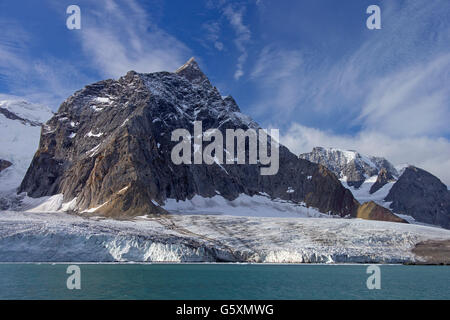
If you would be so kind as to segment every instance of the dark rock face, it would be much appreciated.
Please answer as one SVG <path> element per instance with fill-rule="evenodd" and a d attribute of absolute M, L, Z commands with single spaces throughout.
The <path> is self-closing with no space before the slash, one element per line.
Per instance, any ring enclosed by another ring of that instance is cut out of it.
<path fill-rule="evenodd" d="M 391 182 L 395 181 L 395 178 L 384 168 L 382 168 L 379 173 L 376 181 L 371 187 L 369 191 L 370 194 L 372 194 L 379 190 L 380 189 L 386 184 L 389 182 Z"/>
<path fill-rule="evenodd" d="M 392 201 L 390 207 L 394 212 L 411 216 L 415 219 L 420 222 L 436 225 L 450 229 L 450 192 L 445 185 L 436 177 L 426 171 L 413 166 L 408 166 L 398 180 L 394 185 L 385 199 L 385 201 Z"/>
<path fill-rule="evenodd" d="M 40 145 L 20 187 L 20 192 L 27 192 L 29 196 L 36 197 L 64 193 L 64 202 L 76 198 L 78 211 L 98 207 L 97 212 L 116 217 L 165 212 L 160 206 L 169 198 L 180 200 L 190 199 L 195 195 L 211 197 L 219 193 L 225 198 L 231 200 L 243 193 L 249 195 L 265 193 L 274 198 L 280 198 L 318 208 L 322 212 L 329 212 L 343 216 L 355 216 L 359 204 L 353 197 L 350 191 L 344 188 L 334 174 L 323 166 L 298 158 L 282 145 L 279 149 L 280 166 L 277 175 L 265 176 L 260 174 L 260 164 L 224 165 L 215 164 L 175 165 L 171 160 L 171 149 L 177 142 L 171 142 L 171 131 L 180 128 L 186 129 L 193 133 L 193 121 L 202 121 L 203 129 L 217 128 L 223 133 L 228 129 L 258 129 L 259 125 L 242 113 L 232 97 L 222 98 L 217 89 L 211 85 L 194 60 L 191 60 L 175 73 L 164 72 L 141 74 L 131 71 L 117 80 L 107 80 L 92 84 L 77 92 L 62 103 L 57 113 L 42 129 Z"/>
<path fill-rule="evenodd" d="M 333 172 L 338 178 L 342 178 L 346 177 L 347 184 L 356 188 L 359 188 L 366 179 L 371 176 L 378 175 L 381 169 L 384 168 L 387 172 L 389 176 L 397 176 L 398 174 L 394 166 L 385 159 L 380 157 L 366 157 L 355 151 L 348 151 L 330 148 L 314 147 L 312 152 L 300 154 L 299 157 L 315 163 L 319 163 L 325 166 Z"/>
<path fill-rule="evenodd" d="M 6 160 L 4 160 L 0 159 L 0 172 L 9 167 L 13 164 L 12 163 Z"/>

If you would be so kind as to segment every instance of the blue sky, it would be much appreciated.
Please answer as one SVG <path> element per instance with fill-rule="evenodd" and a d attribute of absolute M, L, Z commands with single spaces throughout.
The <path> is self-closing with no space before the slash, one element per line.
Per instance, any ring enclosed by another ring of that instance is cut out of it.
<path fill-rule="evenodd" d="M 339 147 L 387 157 L 396 164 L 409 162 L 429 170 L 450 184 L 450 85 L 450 2 L 446 0 L 386 0 L 306 0 L 278 1 L 260 0 L 238 1 L 225 0 L 169 1 L 157 0 L 145 1 L 131 0 L 61 1 L 8 0 L 0 2 L 0 93 L 24 97 L 30 101 L 49 104 L 55 111 L 63 100 L 86 84 L 107 78 L 117 78 L 132 69 L 139 72 L 172 71 L 194 55 L 203 70 L 224 95 L 231 94 L 244 112 L 266 127 L 279 127 L 283 142 L 296 153 L 309 151 L 315 145 Z M 82 30 L 68 30 L 65 25 L 67 17 L 66 9 L 71 3 L 81 7 Z M 366 29 L 366 8 L 373 3 L 381 7 L 382 30 Z"/>

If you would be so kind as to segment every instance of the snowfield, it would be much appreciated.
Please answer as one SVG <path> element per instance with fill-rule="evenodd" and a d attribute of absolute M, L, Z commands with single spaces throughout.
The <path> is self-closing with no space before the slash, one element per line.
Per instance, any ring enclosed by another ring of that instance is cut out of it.
<path fill-rule="evenodd" d="M 34 125 L 18 120 L 13 120 L 8 118 L 4 115 L 0 113 L 0 159 L 7 160 L 14 164 L 0 173 L 0 197 L 14 193 L 22 180 L 38 147 L 39 143 L 41 128 L 39 125 Z M 0 94 L 0 107 L 13 113 L 17 116 L 30 122 L 37 123 L 43 123 L 50 119 L 53 114 L 49 108 L 45 106 L 29 103 L 17 97 L 7 96 Z"/>
<path fill-rule="evenodd" d="M 239 262 L 283 263 L 420 263 L 424 259 L 411 252 L 417 243 L 429 240 L 450 240 L 450 231 L 442 229 L 424 226 L 354 219 L 309 218 L 242 217 L 222 215 L 177 215 L 147 216 L 125 221 L 111 220 L 94 216 L 87 218 L 59 212 L 52 213 L 24 212 L 2 211 L 0 215 L 0 262 L 168 262 L 216 262 L 220 261 Z"/>
<path fill-rule="evenodd" d="M 219 194 L 210 198 L 202 197 L 198 195 L 189 200 L 181 201 L 177 201 L 174 199 L 168 199 L 162 208 L 173 214 L 185 214 L 198 215 L 202 214 L 211 215 L 228 215 L 237 216 L 260 217 L 331 217 L 328 215 L 320 212 L 316 209 L 311 207 L 307 207 L 304 203 L 298 204 L 288 201 L 280 199 L 271 199 L 265 194 L 250 196 L 245 194 L 241 194 L 235 199 L 231 201 L 226 199 Z"/>

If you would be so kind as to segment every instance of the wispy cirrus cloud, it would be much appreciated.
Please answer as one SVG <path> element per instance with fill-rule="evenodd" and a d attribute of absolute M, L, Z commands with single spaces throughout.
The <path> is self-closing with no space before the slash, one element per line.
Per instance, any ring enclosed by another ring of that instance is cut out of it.
<path fill-rule="evenodd" d="M 280 48 L 273 45 L 268 45 L 261 50 L 257 58 L 250 75 L 250 79 L 258 84 L 259 100 L 256 100 L 252 111 L 254 115 L 262 114 L 267 111 L 271 112 L 279 110 L 283 110 L 284 115 L 291 113 L 294 109 L 298 108 L 299 102 L 301 102 L 302 91 L 307 87 L 301 84 L 306 80 L 301 78 L 301 74 L 305 66 L 301 50 L 292 50 Z M 279 113 L 275 112 L 275 118 Z"/>
<path fill-rule="evenodd" d="M 432 3 L 416 1 L 383 4 L 383 29 L 378 31 L 364 31 L 358 46 L 353 50 L 339 54 L 313 51 L 304 47 L 267 45 L 260 53 L 253 67 L 252 80 L 262 93 L 270 87 L 272 98 L 262 95 L 261 100 L 255 102 L 255 111 L 261 114 L 274 108 L 285 111 L 278 115 L 279 123 L 289 122 L 293 115 L 303 111 L 307 112 L 306 117 L 328 117 L 333 124 L 336 118 L 344 119 L 346 114 L 348 126 L 361 126 L 367 130 L 379 126 L 382 119 L 392 134 L 433 134 L 444 129 L 440 121 L 424 114 L 428 112 L 442 116 L 449 114 L 444 102 L 448 100 L 450 89 L 442 84 L 449 81 L 449 64 L 450 21 L 446 18 L 450 12 L 444 1 L 439 0 Z M 416 129 L 409 126 L 387 125 L 387 114 L 391 117 L 401 116 L 406 113 L 411 117 L 417 116 Z"/>
<path fill-rule="evenodd" d="M 206 33 L 206 40 L 211 43 L 212 43 L 215 48 L 219 51 L 221 51 L 224 49 L 224 45 L 222 41 L 220 41 L 220 33 L 221 29 L 220 24 L 218 21 L 209 21 L 211 22 L 207 22 L 202 25 L 203 29 L 205 29 Z"/>
<path fill-rule="evenodd" d="M 382 3 L 383 29 L 375 32 L 363 30 L 360 43 L 352 51 L 336 54 L 317 53 L 303 47 L 295 48 L 270 44 L 261 51 L 254 64 L 251 79 L 262 96 L 255 103 L 252 111 L 262 119 L 269 113 L 276 115 L 270 120 L 273 126 L 288 128 L 282 141 L 296 153 L 309 151 L 315 146 L 324 146 L 358 150 L 364 153 L 383 156 L 397 164 L 409 162 L 428 170 L 450 184 L 450 127 L 447 122 L 450 117 L 450 80 L 450 59 L 449 50 L 450 36 L 449 5 L 439 0 L 432 3 L 418 1 Z"/>
<path fill-rule="evenodd" d="M 313 147 L 317 146 L 339 148 L 349 150 L 356 150 L 364 154 L 384 157 L 396 165 L 411 164 L 422 168 L 430 172 L 438 177 L 450 187 L 450 142 L 444 138 L 431 138 L 423 136 L 413 137 L 394 137 L 379 131 L 362 131 L 355 135 L 342 135 L 327 131 L 301 125 L 297 123 L 293 123 L 284 134 L 281 135 L 280 141 L 297 155 L 301 153 L 310 152 Z"/>
<path fill-rule="evenodd" d="M 377 130 L 388 133 L 394 136 L 418 136 L 422 135 L 435 136 L 450 134 L 449 120 L 450 116 L 450 89 L 444 84 L 450 82 L 450 54 L 442 54 L 420 64 L 411 66 L 378 79 L 368 93 L 359 116 L 356 120 L 364 123 L 364 129 Z"/>
<path fill-rule="evenodd" d="M 0 81 L 6 84 L 10 93 L 14 95 L 19 96 L 31 101 L 41 103 L 50 106 L 54 109 L 68 96 L 87 82 L 89 78 L 81 73 L 76 65 L 68 63 L 61 59 L 56 58 L 50 55 L 38 56 L 34 56 L 29 44 L 33 42 L 31 34 L 13 20 L 9 20 L 1 22 L 2 35 L 0 42 Z"/>
<path fill-rule="evenodd" d="M 249 42 L 251 38 L 251 34 L 250 30 L 248 26 L 244 24 L 243 20 L 243 16 L 245 12 L 245 7 L 242 6 L 238 7 L 229 4 L 224 7 L 223 11 L 224 15 L 228 20 L 234 31 L 236 35 L 234 42 L 235 45 L 240 54 L 237 61 L 236 70 L 233 77 L 237 80 L 244 75 L 244 65 L 248 57 L 248 54 L 246 46 Z"/>
<path fill-rule="evenodd" d="M 92 58 L 92 65 L 103 75 L 111 77 L 119 77 L 131 69 L 139 72 L 174 71 L 190 56 L 191 52 L 187 46 L 151 22 L 151 18 L 138 2 L 133 0 L 125 1 L 103 0 L 95 2 L 95 7 L 92 11 L 91 16 L 86 17 L 84 26 L 80 31 L 81 42 L 84 52 Z"/>
<path fill-rule="evenodd" d="M 34 47 L 36 47 L 32 30 L 27 30 L 19 21 L 3 19 L 0 25 L 1 32 L 0 43 L 0 79 L 8 89 L 8 93 L 36 102 L 48 105 L 55 109 L 64 100 L 74 92 L 89 83 L 108 77 L 116 78 L 123 75 L 128 71 L 149 72 L 165 70 L 173 71 L 185 62 L 191 53 L 189 48 L 157 26 L 151 23 L 151 19 L 139 3 L 133 0 L 128 1 L 102 0 L 93 2 L 81 0 L 77 3 L 81 8 L 82 26 L 81 30 L 70 31 L 68 43 L 79 51 L 79 55 L 63 56 L 56 56 L 49 52 L 36 54 Z M 62 13 L 65 18 L 65 7 L 62 3 L 49 2 L 47 15 L 52 11 Z M 65 24 L 61 22 L 60 29 L 64 32 Z"/>

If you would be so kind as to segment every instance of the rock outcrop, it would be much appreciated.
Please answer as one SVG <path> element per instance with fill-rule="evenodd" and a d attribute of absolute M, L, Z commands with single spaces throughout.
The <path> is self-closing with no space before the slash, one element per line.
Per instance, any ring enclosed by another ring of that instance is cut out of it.
<path fill-rule="evenodd" d="M 325 167 L 297 157 L 283 146 L 279 147 L 279 169 L 277 175 L 260 175 L 261 162 L 255 165 L 247 164 L 185 164 L 175 165 L 171 160 L 171 149 L 177 142 L 171 141 L 171 131 L 181 128 L 192 131 L 194 121 L 202 121 L 203 129 L 216 128 L 225 133 L 225 129 L 259 129 L 259 125 L 242 113 L 232 97 L 223 98 L 200 69 L 195 61 L 192 59 L 174 73 L 162 72 L 143 74 L 131 71 L 117 80 L 105 80 L 87 86 L 64 101 L 55 115 L 43 128 L 39 147 L 20 187 L 20 192 L 27 192 L 32 198 L 63 193 L 65 202 L 72 201 L 74 210 L 100 213 L 115 217 L 120 217 L 165 212 L 161 207 L 168 198 L 180 200 L 190 199 L 195 195 L 210 197 L 219 194 L 230 201 L 243 193 L 248 195 L 265 194 L 273 198 L 285 199 L 317 208 L 322 212 L 355 217 L 359 204 L 353 197 L 350 191 L 343 187 L 335 175 Z"/>
<path fill-rule="evenodd" d="M 373 185 L 371 187 L 369 191 L 370 194 L 372 194 L 379 190 L 380 189 L 389 182 L 393 182 L 396 181 L 396 180 L 390 172 L 383 167 L 380 171 L 378 175 L 377 179 Z"/>
<path fill-rule="evenodd" d="M 9 167 L 13 164 L 12 163 L 6 160 L 4 160 L 0 159 L 0 172 Z"/>
<path fill-rule="evenodd" d="M 391 201 L 390 207 L 394 212 L 411 216 L 417 221 L 440 226 L 444 228 L 450 229 L 450 192 L 445 185 L 436 177 L 430 173 L 422 169 L 412 166 L 408 166 L 398 180 L 393 186 L 384 200 Z"/>
<path fill-rule="evenodd" d="M 375 220 L 406 223 L 408 222 L 394 214 L 389 210 L 377 204 L 373 200 L 365 203 L 360 206 L 357 212 L 357 218 L 360 218 L 370 220 Z"/>

